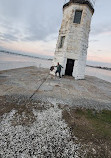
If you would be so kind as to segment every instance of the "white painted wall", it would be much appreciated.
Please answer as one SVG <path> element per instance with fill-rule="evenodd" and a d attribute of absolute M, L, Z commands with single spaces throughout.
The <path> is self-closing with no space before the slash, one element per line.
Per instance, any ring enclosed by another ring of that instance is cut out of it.
<path fill-rule="evenodd" d="M 67 58 L 76 60 L 75 61 L 74 68 L 73 67 L 73 72 L 72 76 L 76 78 L 74 79 L 84 79 L 85 73 L 86 60 L 87 56 L 88 41 L 90 29 L 91 19 L 92 15 L 92 11 L 90 9 L 87 5 L 79 4 L 75 4 L 73 3 L 63 9 L 63 18 L 60 30 L 55 52 L 54 60 L 53 61 L 54 65 L 56 65 L 58 61 L 64 68 L 62 72 L 65 73 L 66 64 L 67 62 Z M 75 12 L 76 10 L 80 10 L 84 11 L 82 13 L 81 23 L 79 24 L 77 24 L 73 23 Z M 59 48 L 59 47 L 61 36 L 65 36 L 65 39 L 64 44 L 62 48 Z"/>

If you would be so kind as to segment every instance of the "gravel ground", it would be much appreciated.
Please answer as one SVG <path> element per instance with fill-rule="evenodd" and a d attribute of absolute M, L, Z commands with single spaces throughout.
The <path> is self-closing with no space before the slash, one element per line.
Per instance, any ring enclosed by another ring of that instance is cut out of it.
<path fill-rule="evenodd" d="M 36 158 L 47 158 L 45 157 L 52 158 L 63 158 L 70 158 L 74 157 L 75 158 L 80 157 L 81 154 L 79 152 L 81 147 L 81 143 L 77 143 L 77 138 L 75 137 L 71 138 L 70 130 L 64 120 L 62 120 L 62 110 L 60 110 L 56 104 L 46 103 L 47 110 L 40 110 L 33 108 L 33 112 L 35 120 L 33 123 L 26 126 L 20 125 L 14 125 L 13 127 L 13 122 L 15 119 L 16 110 L 13 110 L 7 114 L 2 115 L 2 120 L 0 126 L 0 136 L 1 156 L 3 158 L 10 158 L 14 157 L 21 158 Z M 16 123 L 18 118 L 19 119 L 20 119 L 19 114 L 16 117 Z M 24 113 L 22 113 L 22 114 L 25 120 L 25 116 L 26 117 Z M 41 106 L 43 106 L 43 103 L 41 103 Z"/>

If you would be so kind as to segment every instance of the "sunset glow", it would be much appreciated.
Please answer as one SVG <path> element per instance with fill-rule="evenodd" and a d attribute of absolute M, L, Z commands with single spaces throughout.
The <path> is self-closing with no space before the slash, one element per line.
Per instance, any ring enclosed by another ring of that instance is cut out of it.
<path fill-rule="evenodd" d="M 14 51 L 37 56 L 37 54 L 47 56 L 53 56 L 56 46 L 57 40 L 62 19 L 62 7 L 64 3 L 64 1 L 57 0 L 42 1 L 36 2 L 35 0 L 29 1 L 24 0 L 24 2 L 21 0 L 15 2 L 15 0 L 10 0 L 10 2 L 6 0 L 0 0 L 0 50 L 7 50 Z M 91 30 L 89 39 L 89 43 L 88 54 L 87 59 L 91 61 L 106 62 L 111 63 L 111 24 L 110 9 L 111 1 L 107 0 L 107 4 L 106 2 L 105 4 L 103 0 L 97 0 L 96 3 L 95 8 L 95 12 L 92 19 Z"/>

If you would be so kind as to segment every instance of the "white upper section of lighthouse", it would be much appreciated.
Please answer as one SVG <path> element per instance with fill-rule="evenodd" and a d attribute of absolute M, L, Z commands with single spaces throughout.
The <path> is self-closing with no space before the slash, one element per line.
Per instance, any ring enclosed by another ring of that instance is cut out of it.
<path fill-rule="evenodd" d="M 87 0 L 71 0 L 63 6 L 63 17 L 61 27 L 59 31 L 59 35 L 56 47 L 55 54 L 53 62 L 55 66 L 58 61 L 63 67 L 64 67 L 62 73 L 64 75 L 70 75 L 74 77 L 76 79 L 84 79 L 85 73 L 86 60 L 87 56 L 88 41 L 90 29 L 91 19 L 94 12 L 94 8 L 92 5 L 92 3 Z"/>
<path fill-rule="evenodd" d="M 73 3 L 75 4 L 86 5 L 89 7 L 93 14 L 94 12 L 94 6 L 95 0 L 70 0 L 70 1 L 65 4 L 64 4 L 63 8 L 67 7 L 68 6 Z"/>
<path fill-rule="evenodd" d="M 89 1 L 92 5 L 94 8 L 96 0 L 87 0 L 85 1 Z M 70 0 L 65 0 L 65 3 L 68 3 L 69 1 Z M 84 0 L 80 0 L 82 1 Z"/>

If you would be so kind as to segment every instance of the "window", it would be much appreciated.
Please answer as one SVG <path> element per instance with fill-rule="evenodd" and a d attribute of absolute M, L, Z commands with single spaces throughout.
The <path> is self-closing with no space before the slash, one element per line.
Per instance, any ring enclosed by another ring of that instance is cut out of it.
<path fill-rule="evenodd" d="M 76 10 L 75 12 L 74 23 L 80 24 L 81 21 L 82 11 Z"/>
<path fill-rule="evenodd" d="M 62 36 L 60 42 L 59 48 L 62 48 L 64 44 L 65 36 Z"/>

